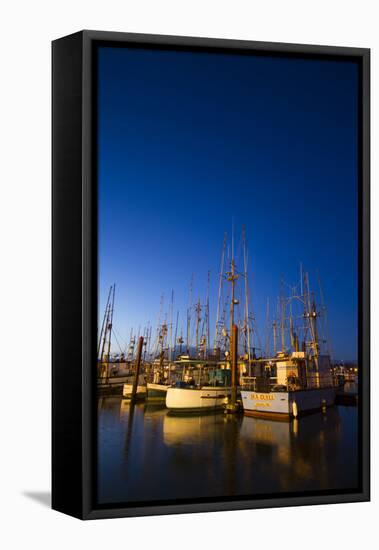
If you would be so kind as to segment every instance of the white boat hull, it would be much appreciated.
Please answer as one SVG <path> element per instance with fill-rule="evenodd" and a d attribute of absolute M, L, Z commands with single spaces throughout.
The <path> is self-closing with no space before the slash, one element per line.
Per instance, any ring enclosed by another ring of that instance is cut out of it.
<path fill-rule="evenodd" d="M 167 392 L 170 386 L 162 384 L 148 383 L 147 386 L 147 399 L 150 401 L 163 401 L 163 403 L 166 399 Z"/>
<path fill-rule="evenodd" d="M 192 388 L 180 388 L 172 387 L 167 390 L 166 401 L 166 407 L 170 410 L 180 412 L 184 412 L 214 410 L 224 408 L 228 401 L 231 391 L 229 387 L 214 387 Z"/>
<path fill-rule="evenodd" d="M 112 376 L 101 378 L 97 378 L 97 383 L 98 387 L 105 386 L 111 386 L 122 385 L 130 381 L 131 377 L 130 375 L 126 376 L 127 375 L 114 375 L 116 376 Z"/>
<path fill-rule="evenodd" d="M 335 389 L 331 387 L 321 388 L 294 391 L 274 392 L 259 392 L 241 389 L 241 394 L 244 412 L 248 416 L 252 416 L 283 419 L 294 417 L 314 411 L 318 411 L 325 407 L 333 405 L 335 401 Z"/>

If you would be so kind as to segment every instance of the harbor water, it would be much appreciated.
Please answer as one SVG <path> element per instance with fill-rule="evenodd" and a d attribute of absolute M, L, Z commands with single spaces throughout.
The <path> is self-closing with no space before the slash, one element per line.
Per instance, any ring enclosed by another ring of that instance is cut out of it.
<path fill-rule="evenodd" d="M 130 402 L 118 397 L 101 397 L 98 401 L 98 504 L 135 503 L 149 501 L 204 499 L 226 497 L 267 496 L 271 494 L 342 490 L 347 489 L 354 490 L 358 485 L 358 447 L 357 407 L 335 406 L 321 412 L 287 422 L 273 421 L 235 415 L 215 414 L 184 416 L 171 415 L 164 406 L 141 404 L 131 407 Z"/>

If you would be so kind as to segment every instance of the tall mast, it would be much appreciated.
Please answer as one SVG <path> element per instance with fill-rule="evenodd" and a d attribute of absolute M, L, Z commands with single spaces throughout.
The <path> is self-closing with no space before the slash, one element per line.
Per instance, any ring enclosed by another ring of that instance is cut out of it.
<path fill-rule="evenodd" d="M 278 347 L 278 330 L 280 325 L 281 305 L 281 301 L 279 295 L 277 299 L 276 312 L 276 317 L 274 318 L 273 327 L 274 347 L 274 354 L 276 355 L 279 350 Z"/>
<path fill-rule="evenodd" d="M 325 334 L 324 334 L 326 341 L 326 350 L 327 354 L 331 357 L 332 356 L 332 352 L 330 338 L 328 322 L 327 315 L 327 309 L 325 304 L 324 295 L 321 283 L 321 281 L 319 273 L 317 273 L 319 288 L 321 302 L 321 306 L 324 318 L 324 326 Z"/>
<path fill-rule="evenodd" d="M 275 319 L 274 318 L 273 325 L 273 338 L 274 352 L 274 356 L 276 356 L 277 352 L 277 323 Z"/>
<path fill-rule="evenodd" d="M 206 358 L 206 354 L 210 348 L 210 320 L 209 303 L 210 283 L 210 272 L 208 269 L 207 283 L 207 287 L 206 308 L 205 318 L 206 322 L 206 340 L 207 350 L 205 350 L 205 356 Z"/>
<path fill-rule="evenodd" d="M 144 329 L 144 332 L 143 337 L 144 335 L 143 352 L 143 361 L 146 361 L 146 357 L 148 352 L 148 346 L 149 328 L 149 321 Z"/>
<path fill-rule="evenodd" d="M 177 314 L 175 329 L 174 346 L 173 350 L 174 356 L 175 359 L 175 355 L 177 340 L 177 335 L 179 319 L 179 311 L 178 309 Z"/>
<path fill-rule="evenodd" d="M 231 256 L 232 262 L 234 259 L 234 217 L 232 217 L 232 234 L 231 251 Z"/>
<path fill-rule="evenodd" d="M 177 342 L 179 345 L 179 355 L 183 354 L 182 353 L 182 346 L 184 342 L 183 336 L 183 332 L 181 328 L 181 333 L 180 337 L 179 337 Z"/>
<path fill-rule="evenodd" d="M 293 325 L 292 306 L 292 297 L 289 304 L 289 314 L 290 332 L 290 340 L 292 349 L 294 349 L 295 345 L 294 333 L 293 329 Z"/>
<path fill-rule="evenodd" d="M 165 314 L 165 318 L 161 329 L 161 351 L 164 355 L 165 348 L 166 343 L 167 344 L 168 333 L 167 314 Z"/>
<path fill-rule="evenodd" d="M 236 274 L 234 258 L 232 255 L 231 264 L 231 271 L 227 273 L 227 279 L 231 284 L 231 291 L 230 314 L 230 338 L 231 340 L 233 330 L 234 320 L 234 308 L 237 303 L 238 305 L 238 300 L 235 299 L 235 283 L 238 278 L 238 274 Z M 232 249 L 233 251 L 233 246 Z"/>
<path fill-rule="evenodd" d="M 281 284 L 281 295 L 280 299 L 281 305 L 281 344 L 282 352 L 286 351 L 285 350 L 285 308 L 284 287 L 284 282 L 282 277 Z"/>
<path fill-rule="evenodd" d="M 269 352 L 270 332 L 270 308 L 269 297 L 267 297 L 266 308 L 266 344 L 265 349 L 266 357 L 269 357 Z"/>
<path fill-rule="evenodd" d="M 151 361 L 151 358 L 152 352 L 151 347 L 152 331 L 152 327 L 149 321 L 148 341 L 147 344 L 147 354 Z"/>
<path fill-rule="evenodd" d="M 314 343 L 315 355 L 318 356 L 319 354 L 319 342 L 317 324 L 317 317 L 318 315 L 316 307 L 315 301 L 313 298 L 312 311 L 312 315 L 314 330 Z"/>
<path fill-rule="evenodd" d="M 229 336 L 230 348 L 231 383 L 231 397 L 230 402 L 227 406 L 227 412 L 234 413 L 238 410 L 237 401 L 238 369 L 238 328 L 234 321 L 234 307 L 239 302 L 235 298 L 235 283 L 238 277 L 235 269 L 234 254 L 234 226 L 233 229 L 232 248 L 231 271 L 227 275 L 227 279 L 231 284 L 231 293 L 230 316 L 230 332 Z"/>
<path fill-rule="evenodd" d="M 170 314 L 170 334 L 169 339 L 170 337 L 169 352 L 169 359 L 171 362 L 172 357 L 173 343 L 172 337 L 173 339 L 173 316 L 174 296 L 174 290 L 172 289 L 171 297 Z"/>
<path fill-rule="evenodd" d="M 111 345 L 111 339 L 113 320 L 114 305 L 115 293 L 115 287 L 116 285 L 114 283 L 113 288 L 113 293 L 111 305 L 109 321 L 108 328 L 108 348 L 107 359 L 108 367 L 109 369 L 109 364 Z"/>
<path fill-rule="evenodd" d="M 192 273 L 190 281 L 189 294 L 189 301 L 187 311 L 187 353 L 189 356 L 190 352 L 190 332 L 191 316 L 192 300 L 193 280 L 194 275 Z"/>
<path fill-rule="evenodd" d="M 311 347 L 313 350 L 315 355 L 318 356 L 318 341 L 316 321 L 317 314 L 314 300 L 311 301 L 311 297 L 309 281 L 309 275 L 307 271 L 305 274 L 305 286 L 307 309 L 307 313 L 308 323 L 312 339 L 311 343 Z"/>
<path fill-rule="evenodd" d="M 201 318 L 201 310 L 200 297 L 195 307 L 196 315 L 196 351 L 198 354 L 199 350 L 199 326 Z"/>
<path fill-rule="evenodd" d="M 160 306 L 157 323 L 156 334 L 156 338 L 153 350 L 153 353 L 158 356 L 160 352 L 160 347 L 162 332 L 161 322 L 163 313 L 164 301 L 164 293 L 161 294 L 160 302 Z"/>
<path fill-rule="evenodd" d="M 250 336 L 249 310 L 249 306 L 248 293 L 249 293 L 248 286 L 248 281 L 247 262 L 248 264 L 247 256 L 246 237 L 246 233 L 245 226 L 243 226 L 243 246 L 244 264 L 245 298 L 245 320 L 247 335 L 247 346 L 249 365 L 250 366 L 251 353 Z"/>
<path fill-rule="evenodd" d="M 101 349 L 100 360 L 101 364 L 103 361 L 105 348 L 109 322 L 110 306 L 110 299 L 107 307 L 104 331 Z M 113 284 L 111 287 L 111 292 L 113 289 Z"/>
<path fill-rule="evenodd" d="M 225 250 L 226 248 L 227 236 L 225 232 L 224 238 L 221 257 L 221 261 L 219 279 L 219 283 L 218 296 L 216 316 L 215 333 L 214 347 L 216 351 L 220 344 L 219 340 L 220 338 L 220 325 L 219 327 L 220 319 L 220 314 L 221 300 L 222 288 L 223 278 L 224 266 Z"/>

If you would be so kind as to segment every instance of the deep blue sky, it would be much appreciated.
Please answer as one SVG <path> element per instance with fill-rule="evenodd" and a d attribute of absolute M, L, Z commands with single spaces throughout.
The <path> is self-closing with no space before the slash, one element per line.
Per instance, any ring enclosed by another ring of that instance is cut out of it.
<path fill-rule="evenodd" d="M 211 320 L 213 324 L 221 249 L 225 230 L 230 234 L 233 217 L 237 241 L 242 225 L 246 224 L 253 305 L 263 341 L 267 296 L 274 302 L 278 294 L 281 275 L 291 283 L 297 280 L 300 260 L 310 273 L 311 283 L 316 286 L 317 269 L 321 277 L 328 313 L 334 359 L 356 359 L 357 345 L 357 66 L 350 62 L 342 62 L 102 47 L 99 51 L 98 89 L 99 186 L 99 305 L 102 314 L 109 286 L 116 281 L 116 307 L 114 325 L 125 341 L 131 328 L 157 322 L 160 298 L 163 292 L 167 311 L 172 288 L 175 292 L 175 312 L 178 308 L 183 322 L 187 305 L 189 280 L 194 272 L 194 298 L 205 295 L 207 272 L 211 271 Z"/>

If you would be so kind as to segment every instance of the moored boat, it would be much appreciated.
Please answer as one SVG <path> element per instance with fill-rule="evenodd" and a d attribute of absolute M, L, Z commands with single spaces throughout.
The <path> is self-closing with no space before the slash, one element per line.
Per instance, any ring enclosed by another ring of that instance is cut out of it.
<path fill-rule="evenodd" d="M 245 415 L 279 419 L 290 419 L 306 413 L 323 410 L 335 403 L 336 389 L 333 380 L 332 367 L 325 334 L 325 327 L 318 326 L 318 317 L 326 311 L 323 304 L 320 312 L 316 305 L 314 293 L 310 291 L 308 274 L 301 274 L 300 293 L 296 286 L 292 288 L 292 294 L 286 299 L 283 295 L 280 300 L 281 317 L 273 322 L 274 334 L 274 357 L 263 358 L 254 365 L 256 376 L 251 379 L 249 384 L 241 388 L 241 395 Z M 281 350 L 276 352 L 276 330 L 279 325 L 281 336 Z M 320 337 L 320 328 L 324 336 Z M 286 331 L 289 335 L 289 341 L 286 337 Z"/>
<path fill-rule="evenodd" d="M 287 420 L 291 418 L 295 418 L 303 414 L 321 410 L 325 407 L 333 405 L 335 401 L 335 389 L 331 387 L 325 388 L 308 389 L 291 391 L 284 391 L 260 392 L 241 390 L 242 401 L 245 415 L 250 416 L 283 420 Z"/>
<path fill-rule="evenodd" d="M 223 386 L 206 386 L 196 387 L 181 383 L 175 387 L 171 387 L 167 390 L 166 403 L 166 407 L 171 411 L 187 413 L 190 412 L 203 412 L 209 410 L 219 410 L 225 408 L 231 392 L 231 388 Z"/>

